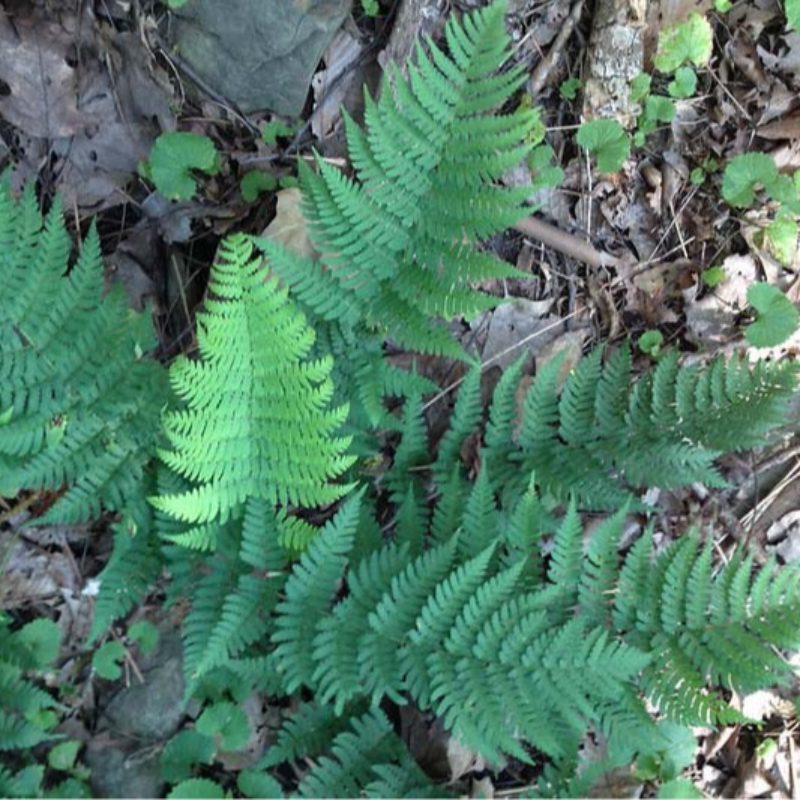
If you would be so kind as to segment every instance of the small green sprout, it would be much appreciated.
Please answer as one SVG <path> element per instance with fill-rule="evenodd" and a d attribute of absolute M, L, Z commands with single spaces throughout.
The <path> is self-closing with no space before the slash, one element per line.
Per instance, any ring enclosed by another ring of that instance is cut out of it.
<path fill-rule="evenodd" d="M 92 664 L 95 671 L 99 676 L 108 680 L 118 680 L 122 675 L 122 671 L 119 664 L 125 657 L 126 653 L 125 647 L 119 642 L 115 641 L 109 641 L 98 648 L 93 655 Z"/>
<path fill-rule="evenodd" d="M 289 123 L 278 119 L 274 119 L 266 125 L 262 131 L 262 140 L 268 145 L 276 145 L 278 138 L 286 138 L 295 135 L 300 128 L 300 123 Z"/>
<path fill-rule="evenodd" d="M 705 285 L 710 288 L 714 288 L 720 284 L 726 277 L 726 273 L 724 267 L 717 265 L 706 269 L 702 274 L 702 279 Z"/>
<path fill-rule="evenodd" d="M 798 225 L 794 214 L 786 209 L 781 209 L 765 230 L 765 241 L 770 252 L 784 266 L 791 267 L 794 263 L 797 249 Z"/>
<path fill-rule="evenodd" d="M 687 66 L 683 66 L 678 68 L 674 74 L 674 79 L 667 85 L 667 90 L 671 97 L 681 99 L 693 96 L 696 92 L 698 79 L 694 69 Z"/>
<path fill-rule="evenodd" d="M 582 85 L 580 79 L 574 77 L 566 80 L 560 85 L 559 93 L 562 98 L 570 101 L 575 100 Z"/>
<path fill-rule="evenodd" d="M 640 73 L 630 83 L 630 100 L 637 103 L 644 101 L 650 92 L 652 83 L 652 77 L 646 73 Z"/>
<path fill-rule="evenodd" d="M 255 202 L 262 193 L 273 191 L 278 187 L 278 180 L 271 174 L 257 170 L 253 170 L 245 175 L 242 180 L 240 186 L 240 190 L 243 198 L 246 202 L 251 203 Z"/>
<path fill-rule="evenodd" d="M 690 181 L 693 185 L 697 186 L 701 186 L 705 181 L 707 176 L 705 170 L 702 169 L 702 167 L 696 167 L 691 171 L 690 176 Z"/>
<path fill-rule="evenodd" d="M 639 337 L 638 346 L 641 351 L 656 360 L 661 354 L 664 337 L 660 331 L 656 330 L 648 330 Z"/>
<path fill-rule="evenodd" d="M 546 188 L 559 186 L 564 181 L 564 170 L 558 165 L 555 152 L 549 144 L 542 144 L 532 150 L 528 156 L 527 163 L 533 175 L 532 186 L 532 192 L 536 192 Z"/>

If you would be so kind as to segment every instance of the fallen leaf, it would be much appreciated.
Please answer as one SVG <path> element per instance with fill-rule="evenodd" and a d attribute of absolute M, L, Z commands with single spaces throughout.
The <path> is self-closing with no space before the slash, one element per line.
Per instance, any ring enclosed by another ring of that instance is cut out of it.
<path fill-rule="evenodd" d="M 684 291 L 686 319 L 688 338 L 696 344 L 704 344 L 721 343 L 736 332 L 735 324 L 739 313 L 747 304 L 747 288 L 758 279 L 758 271 L 754 258 L 749 255 L 731 255 L 722 264 L 726 276 L 713 290 L 705 292 L 701 299 L 695 299 L 696 288 Z"/>
<path fill-rule="evenodd" d="M 474 771 L 483 771 L 486 767 L 486 763 L 481 755 L 461 743 L 458 739 L 451 737 L 447 744 L 447 758 L 451 773 L 451 782 L 457 781 L 462 777 L 467 774 Z"/>
<path fill-rule="evenodd" d="M 538 354 L 546 344 L 562 333 L 564 327 L 559 317 L 553 315 L 543 316 L 552 304 L 552 300 L 534 301 L 519 298 L 503 304 L 490 313 L 489 326 L 482 357 L 484 363 L 491 360 L 492 364 L 505 368 L 511 365 L 525 351 Z M 473 321 L 470 327 L 474 330 L 480 329 L 485 322 L 485 316 L 481 315 Z M 517 347 L 523 340 L 527 340 L 524 345 Z"/>
<path fill-rule="evenodd" d="M 335 129 L 341 120 L 341 114 L 345 99 L 356 74 L 351 68 L 362 52 L 362 48 L 358 41 L 345 30 L 341 30 L 336 35 L 328 48 L 324 57 L 326 69 L 318 71 L 312 80 L 312 87 L 314 92 L 315 104 L 312 120 L 312 131 L 318 139 L 323 139 Z"/>
<path fill-rule="evenodd" d="M 302 196 L 299 188 L 291 188 L 280 191 L 277 195 L 277 208 L 275 217 L 262 234 L 282 244 L 299 255 L 311 258 L 318 257 L 309 236 L 307 223 L 302 212 Z"/>
<path fill-rule="evenodd" d="M 83 131 L 88 121 L 84 112 L 78 110 L 77 75 L 69 54 L 75 38 L 59 24 L 15 15 L 13 19 L 0 9 L 0 81 L 5 91 L 0 94 L 0 116 L 30 136 L 49 139 L 73 136 Z"/>

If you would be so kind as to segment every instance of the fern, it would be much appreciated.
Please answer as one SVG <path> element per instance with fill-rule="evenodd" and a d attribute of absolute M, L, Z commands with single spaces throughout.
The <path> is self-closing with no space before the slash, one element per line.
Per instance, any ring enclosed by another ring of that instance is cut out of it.
<path fill-rule="evenodd" d="M 559 390 L 560 363 L 557 359 L 546 364 L 525 395 L 518 434 L 515 425 L 516 410 L 513 399 L 519 377 L 518 365 L 498 385 L 490 412 L 481 459 L 503 497 L 518 497 L 532 473 L 543 490 L 561 501 L 574 494 L 584 508 L 616 509 L 643 487 L 672 487 L 699 482 L 718 487 L 722 480 L 713 463 L 721 453 L 755 447 L 766 442 L 768 433 L 783 421 L 786 405 L 795 388 L 797 369 L 793 362 L 759 362 L 752 368 L 741 358 L 718 357 L 706 365 L 680 365 L 675 354 L 666 355 L 654 370 L 637 379 L 632 378 L 630 352 L 623 346 L 602 363 L 603 353 L 600 349 L 582 360 Z M 440 479 L 458 460 L 449 447 L 437 457 L 435 478 Z M 392 477 L 397 488 L 404 484 L 400 471 Z"/>
<path fill-rule="evenodd" d="M 470 288 L 471 281 L 517 274 L 512 268 L 476 247 L 478 242 L 504 229 L 524 215 L 529 188 L 503 188 L 498 181 L 508 170 L 524 160 L 532 146 L 528 140 L 538 117 L 531 108 L 509 114 L 491 114 L 524 83 L 524 72 L 518 65 L 499 72 L 496 67 L 509 57 L 509 39 L 504 28 L 504 3 L 497 3 L 447 24 L 445 35 L 449 54 L 431 41 L 419 47 L 407 79 L 394 69 L 386 80 L 378 103 L 368 97 L 363 130 L 347 117 L 347 139 L 355 178 L 351 179 L 319 158 L 316 172 L 300 163 L 305 209 L 317 250 L 323 254 L 321 266 L 278 254 L 276 244 L 258 241 L 274 261 L 274 269 L 304 303 L 322 318 L 379 329 L 411 349 L 462 357 L 462 351 L 445 327 L 430 322 L 432 317 L 470 316 L 499 302 Z"/>
<path fill-rule="evenodd" d="M 346 454 L 350 439 L 331 436 L 347 415 L 346 406 L 324 410 L 333 392 L 330 360 L 304 361 L 314 342 L 314 333 L 274 280 L 267 280 L 262 260 L 253 257 L 253 247 L 244 236 L 235 236 L 223 242 L 212 273 L 205 313 L 198 316 L 198 342 L 201 360 L 179 359 L 171 368 L 171 384 L 186 406 L 166 413 L 163 424 L 173 449 L 160 453 L 165 464 L 194 484 L 185 492 L 153 498 L 154 506 L 183 521 L 194 522 L 224 521 L 233 513 L 239 513 L 247 498 L 260 498 L 272 504 L 313 506 L 331 503 L 346 492 L 346 488 L 328 483 L 343 474 L 354 460 Z"/>
<path fill-rule="evenodd" d="M 43 786 L 45 779 L 45 767 L 34 762 L 32 751 L 34 747 L 47 745 L 62 737 L 55 730 L 62 707 L 50 693 L 38 685 L 39 673 L 49 668 L 59 654 L 61 638 L 58 626 L 48 619 L 40 618 L 12 631 L 9 619 L 0 613 L 0 760 L 0 792 L 6 797 L 48 797 Z M 85 787 L 77 781 L 62 783 L 65 796 L 85 796 Z M 57 794 L 60 786 L 54 786 L 50 791 Z"/>
<path fill-rule="evenodd" d="M 158 415 L 166 394 L 162 371 L 157 363 L 143 359 L 143 353 L 154 345 L 152 325 L 146 316 L 129 313 L 121 288 L 104 295 L 102 258 L 96 230 L 92 228 L 74 265 L 70 268 L 71 243 L 62 219 L 58 200 L 45 218 L 39 210 L 32 185 L 18 201 L 13 198 L 7 177 L 0 180 L 0 276 L 5 290 L 0 312 L 0 492 L 11 497 L 21 489 L 68 489 L 47 514 L 48 521 L 78 522 L 99 516 L 102 506 L 116 511 L 144 504 L 143 475 L 159 436 Z"/>

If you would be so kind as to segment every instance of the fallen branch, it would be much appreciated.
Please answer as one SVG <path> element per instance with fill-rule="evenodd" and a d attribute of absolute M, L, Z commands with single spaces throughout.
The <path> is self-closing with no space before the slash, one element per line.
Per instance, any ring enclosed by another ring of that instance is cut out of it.
<path fill-rule="evenodd" d="M 618 258 L 599 251 L 588 241 L 566 232 L 538 218 L 527 217 L 517 223 L 513 226 L 516 230 L 569 257 L 595 268 L 611 267 L 618 268 L 623 264 Z"/>
<path fill-rule="evenodd" d="M 529 93 L 533 96 L 539 94 L 546 84 L 555 65 L 558 61 L 568 40 L 581 16 L 585 0 L 576 0 L 569 15 L 555 39 L 547 55 L 538 62 L 531 76 L 528 87 Z"/>

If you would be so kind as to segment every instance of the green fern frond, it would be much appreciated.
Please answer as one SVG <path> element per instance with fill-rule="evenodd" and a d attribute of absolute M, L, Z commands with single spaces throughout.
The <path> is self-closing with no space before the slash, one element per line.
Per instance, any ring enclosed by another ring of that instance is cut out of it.
<path fill-rule="evenodd" d="M 787 404 L 797 385 L 797 366 L 788 360 L 749 367 L 740 357 L 718 357 L 705 366 L 679 364 L 675 356 L 665 357 L 654 370 L 632 380 L 630 354 L 625 346 L 604 361 L 601 349 L 582 359 L 560 388 L 561 358 L 552 359 L 543 366 L 525 395 L 518 426 L 516 392 L 522 362 L 518 362 L 498 383 L 485 432 L 482 463 L 490 469 L 495 490 L 505 501 L 517 501 L 533 473 L 544 494 L 564 503 L 572 494 L 583 508 L 616 510 L 644 487 L 668 488 L 701 482 L 713 487 L 723 485 L 714 462 L 721 453 L 765 443 L 769 432 L 783 421 Z M 443 440 L 452 449 L 450 442 L 460 440 L 464 426 L 459 418 Z M 434 476 L 439 483 L 449 477 L 438 461 Z M 469 385 L 464 409 L 473 404 L 474 387 Z"/>
<path fill-rule="evenodd" d="M 100 591 L 95 603 L 89 639 L 90 643 L 96 642 L 108 629 L 111 623 L 127 615 L 136 604 L 142 600 L 150 587 L 160 574 L 162 563 L 154 527 L 151 519 L 144 525 L 137 525 L 133 519 L 127 518 L 112 526 L 114 533 L 114 549 L 108 562 L 99 575 Z"/>
<path fill-rule="evenodd" d="M 378 777 L 373 769 L 378 765 L 395 762 L 402 756 L 403 746 L 383 713 L 377 709 L 365 715 L 351 719 L 349 729 L 336 736 L 331 746 L 330 754 L 319 758 L 315 766 L 298 785 L 297 796 L 309 798 L 340 797 L 360 797 L 363 788 Z"/>
<path fill-rule="evenodd" d="M 431 469 L 434 478 L 440 486 L 448 480 L 452 471 L 453 465 L 460 462 L 460 453 L 464 440 L 478 428 L 482 415 L 481 394 L 480 390 L 481 380 L 481 370 L 478 364 L 468 372 L 462 383 L 448 429 L 439 444 L 437 457 Z"/>
<path fill-rule="evenodd" d="M 327 614 L 337 590 L 336 582 L 343 572 L 347 556 L 353 544 L 358 519 L 360 500 L 360 494 L 349 499 L 333 519 L 329 521 L 302 556 L 285 585 L 285 597 L 277 607 L 278 615 L 272 641 L 277 647 L 276 654 L 277 664 L 289 693 L 310 680 L 314 670 L 311 647 L 314 628 L 319 618 Z"/>
<path fill-rule="evenodd" d="M 142 500 L 144 468 L 153 455 L 159 433 L 158 417 L 167 393 L 163 373 L 158 363 L 143 359 L 143 353 L 155 344 L 151 320 L 128 311 L 122 289 L 116 288 L 104 296 L 104 273 L 97 231 L 92 227 L 73 266 L 70 270 L 71 243 L 57 201 L 45 219 L 40 213 L 32 185 L 18 201 L 13 198 L 7 177 L 0 180 L 0 208 L 2 212 L 0 279 L 5 288 L 0 318 L 0 492 L 11 497 L 21 489 L 68 489 L 65 495 L 49 510 L 45 521 L 75 523 L 99 516 L 102 506 L 116 511 Z"/>
<path fill-rule="evenodd" d="M 0 614 L 0 753 L 15 753 L 24 759 L 26 752 L 37 745 L 57 738 L 52 729 L 58 720 L 58 715 L 54 712 L 60 707 L 55 698 L 31 681 L 28 672 L 47 668 L 58 654 L 60 643 L 60 633 L 57 624 L 43 618 L 12 632 L 8 619 Z M 7 775 L 5 780 L 12 781 L 11 776 Z"/>
<path fill-rule="evenodd" d="M 522 216 L 529 189 L 502 187 L 500 178 L 526 157 L 536 114 L 527 108 L 507 115 L 492 115 L 525 81 L 521 68 L 496 69 L 509 56 L 509 39 L 504 27 L 503 3 L 495 3 L 446 25 L 447 54 L 432 41 L 419 48 L 407 78 L 394 69 L 385 79 L 379 102 L 367 97 L 364 130 L 346 116 L 347 145 L 355 176 L 351 179 L 319 157 L 316 172 L 301 165 L 305 215 L 323 266 L 278 266 L 283 278 L 327 319 L 343 318 L 357 308 L 365 325 L 378 327 L 404 346 L 425 352 L 463 357 L 463 352 L 447 329 L 431 321 L 431 317 L 473 316 L 499 300 L 470 289 L 469 282 L 518 274 L 514 269 L 475 247 L 476 243 L 511 225 Z"/>
<path fill-rule="evenodd" d="M 337 735 L 347 730 L 351 717 L 364 711 L 354 709 L 352 715 L 337 714 L 329 705 L 307 703 L 300 706 L 297 711 L 284 721 L 277 735 L 277 739 L 256 767 L 260 769 L 267 769 L 287 762 L 309 758 L 314 758 L 328 750 Z"/>
<path fill-rule="evenodd" d="M 274 279 L 268 279 L 261 259 L 252 259 L 253 247 L 243 235 L 224 240 L 212 273 L 205 313 L 198 315 L 199 360 L 180 359 L 170 368 L 174 391 L 186 406 L 166 413 L 163 424 L 173 449 L 160 452 L 164 463 L 195 485 L 184 493 L 153 498 L 154 506 L 186 522 L 223 521 L 239 510 L 248 498 L 262 498 L 272 504 L 313 506 L 331 503 L 347 491 L 347 487 L 329 483 L 346 471 L 354 459 L 346 454 L 350 439 L 333 436 L 348 414 L 346 406 L 325 411 L 333 391 L 330 360 L 304 361 L 314 343 L 314 333 Z"/>

